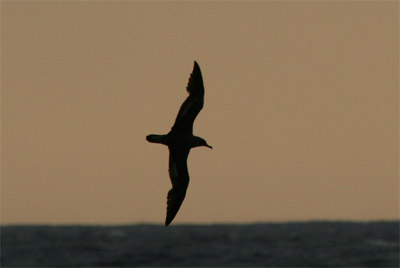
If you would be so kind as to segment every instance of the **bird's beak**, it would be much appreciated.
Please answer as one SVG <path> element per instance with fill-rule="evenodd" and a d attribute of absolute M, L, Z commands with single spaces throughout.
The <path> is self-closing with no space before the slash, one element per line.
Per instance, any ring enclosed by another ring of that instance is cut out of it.
<path fill-rule="evenodd" d="M 213 149 L 213 147 L 207 144 L 205 146 L 211 149 Z"/>

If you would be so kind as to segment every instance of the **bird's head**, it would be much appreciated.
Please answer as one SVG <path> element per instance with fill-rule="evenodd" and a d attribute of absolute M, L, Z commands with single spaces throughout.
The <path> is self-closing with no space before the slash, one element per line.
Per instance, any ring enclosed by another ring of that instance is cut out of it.
<path fill-rule="evenodd" d="M 212 146 L 208 145 L 206 141 L 202 138 L 195 136 L 194 135 L 193 146 L 191 147 L 195 147 L 204 146 L 209 148 L 212 149 Z"/>

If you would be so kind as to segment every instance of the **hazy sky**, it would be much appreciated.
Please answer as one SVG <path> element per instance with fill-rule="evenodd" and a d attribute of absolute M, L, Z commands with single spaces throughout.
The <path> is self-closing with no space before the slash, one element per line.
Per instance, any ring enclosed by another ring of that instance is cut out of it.
<path fill-rule="evenodd" d="M 310 220 L 362 220 L 399 218 L 399 109 L 399 1 L 323 1 L 207 2 L 1 1 L 1 223 L 122 223 L 151 222 L 163 224 L 165 219 L 166 195 L 171 186 L 168 175 L 168 150 L 164 146 L 148 143 L 144 138 L 149 133 L 168 133 L 182 102 L 187 96 L 185 89 L 195 59 L 202 69 L 205 87 L 205 104 L 194 125 L 195 134 L 205 138 L 215 149 L 197 148 L 191 151 L 188 162 L 191 179 L 186 198 L 173 223 L 199 223 Z"/>

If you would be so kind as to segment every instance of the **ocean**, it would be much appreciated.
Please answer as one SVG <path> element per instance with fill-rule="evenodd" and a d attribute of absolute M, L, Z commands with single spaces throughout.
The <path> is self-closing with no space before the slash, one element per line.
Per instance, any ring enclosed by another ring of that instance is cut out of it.
<path fill-rule="evenodd" d="M 361 222 L 313 222 L 306 222 L 239 224 L 187 225 L 173 224 L 167 228 L 160 225 L 142 224 L 119 226 L 5 226 L 1 226 L 1 267 L 167 267 L 341 267 L 399 267 L 399 221 Z"/>

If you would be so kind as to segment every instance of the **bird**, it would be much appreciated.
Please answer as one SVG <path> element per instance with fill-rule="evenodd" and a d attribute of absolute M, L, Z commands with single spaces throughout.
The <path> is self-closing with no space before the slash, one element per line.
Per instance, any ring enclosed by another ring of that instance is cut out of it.
<path fill-rule="evenodd" d="M 167 195 L 167 209 L 165 223 L 167 227 L 173 220 L 177 214 L 185 198 L 187 189 L 189 184 L 189 176 L 187 164 L 187 160 L 189 153 L 192 148 L 203 146 L 213 149 L 203 138 L 193 135 L 193 123 L 203 106 L 204 102 L 204 87 L 201 70 L 197 62 L 195 60 L 193 70 L 189 78 L 186 89 L 189 95 L 183 103 L 180 108 L 174 123 L 169 133 L 164 135 L 152 134 L 146 136 L 147 142 L 162 144 L 168 146 L 169 152 L 169 174 L 172 186 Z"/>

